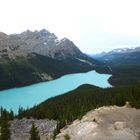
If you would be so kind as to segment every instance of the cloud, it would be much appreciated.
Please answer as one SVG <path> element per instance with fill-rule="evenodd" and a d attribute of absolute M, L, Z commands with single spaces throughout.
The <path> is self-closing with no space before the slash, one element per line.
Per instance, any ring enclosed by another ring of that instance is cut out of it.
<path fill-rule="evenodd" d="M 140 1 L 138 0 L 97 0 L 51 0 L 26 0 L 22 1 L 16 0 L 0 0 L 1 5 L 0 12 L 0 30 L 7 33 L 18 33 L 23 31 L 27 29 L 33 30 L 45 28 L 56 34 L 59 38 L 66 37 L 70 38 L 80 49 L 85 52 L 92 53 L 99 51 L 107 50 L 112 49 L 117 47 L 132 46 L 138 46 L 140 43 L 139 39 L 140 33 L 140 17 L 139 19 L 140 7 L 139 9 Z"/>

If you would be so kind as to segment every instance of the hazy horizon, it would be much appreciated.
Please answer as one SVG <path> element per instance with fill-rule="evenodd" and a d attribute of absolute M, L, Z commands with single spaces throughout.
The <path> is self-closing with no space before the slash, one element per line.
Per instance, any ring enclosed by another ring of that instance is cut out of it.
<path fill-rule="evenodd" d="M 136 47 L 140 46 L 140 42 L 139 38 L 140 34 L 140 27 L 139 29 L 140 22 L 139 15 L 140 11 L 139 7 L 140 1 L 136 0 L 121 0 L 115 1 L 109 0 L 103 1 L 105 0 L 100 0 L 96 1 L 92 0 L 58 0 L 60 1 L 54 0 L 35 0 L 37 1 L 30 0 L 26 0 L 22 1 L 16 0 L 8 1 L 10 0 L 5 0 L 1 2 L 0 15 L 1 19 L 0 26 L 0 31 L 8 34 L 19 33 L 24 31 L 28 29 L 33 31 L 36 30 L 40 30 L 44 28 L 49 31 L 54 33 L 59 39 L 66 37 L 73 41 L 84 53 L 98 53 L 104 51 L 109 51 L 118 48 L 127 48 Z"/>

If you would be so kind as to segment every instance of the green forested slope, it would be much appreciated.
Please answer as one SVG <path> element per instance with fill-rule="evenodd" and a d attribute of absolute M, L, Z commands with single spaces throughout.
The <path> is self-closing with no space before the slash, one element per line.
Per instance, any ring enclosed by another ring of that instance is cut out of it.
<path fill-rule="evenodd" d="M 66 122 L 70 122 L 75 119 L 81 116 L 82 116 L 88 111 L 95 108 L 106 105 L 106 106 L 110 105 L 114 105 L 123 106 L 127 100 L 128 101 L 129 101 L 131 105 L 137 108 L 140 108 L 140 83 L 137 84 L 133 86 L 127 87 L 110 88 L 104 89 L 89 85 L 85 85 L 81 86 L 75 90 L 72 91 L 63 95 L 58 96 L 49 99 L 39 105 L 34 107 L 34 108 L 24 111 L 20 110 L 19 117 L 18 115 L 19 118 L 26 117 L 31 117 L 31 116 L 39 119 L 42 118 L 46 118 L 58 120 L 61 122 L 61 126 L 64 126 Z"/>
<path fill-rule="evenodd" d="M 111 68 L 107 69 L 106 70 L 100 67 L 98 67 L 98 70 L 99 72 L 110 73 L 113 75 L 109 80 L 111 84 L 115 86 L 130 85 L 134 84 L 138 81 L 140 80 L 140 47 L 138 47 L 134 49 L 121 49 L 118 51 L 117 49 L 109 52 L 105 54 L 98 57 L 95 57 L 97 60 L 103 62 L 106 67 L 106 68 L 109 67 Z M 94 59 L 94 56 L 93 57 Z"/>
<path fill-rule="evenodd" d="M 10 88 L 23 86 L 39 82 L 44 81 L 40 78 L 39 74 L 46 73 L 52 77 L 55 78 L 57 78 L 63 75 L 71 73 L 84 72 L 86 72 L 94 69 L 94 66 L 89 65 L 85 63 L 80 62 L 75 60 L 69 59 L 63 60 L 58 60 L 36 54 L 35 56 L 27 57 L 20 57 L 16 59 L 7 59 L 9 58 L 1 59 L 0 62 L 0 90 Z"/>
<path fill-rule="evenodd" d="M 116 65 L 114 64 L 110 65 L 108 64 L 110 68 L 110 70 L 107 66 L 107 65 L 104 67 L 98 67 L 97 70 L 99 73 L 103 73 L 112 74 L 112 76 L 109 80 L 110 83 L 115 86 L 123 86 L 136 84 L 138 80 L 139 82 L 140 78 L 140 65 L 138 64 L 124 64 Z"/>

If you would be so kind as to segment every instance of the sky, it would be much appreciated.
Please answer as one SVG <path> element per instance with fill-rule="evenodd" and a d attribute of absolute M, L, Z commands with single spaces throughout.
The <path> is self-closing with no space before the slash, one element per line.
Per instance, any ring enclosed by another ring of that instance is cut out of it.
<path fill-rule="evenodd" d="M 0 31 L 4 32 L 8 34 L 19 33 L 24 31 L 28 29 L 33 31 L 36 30 L 46 29 L 53 33 L 60 39 L 66 37 L 73 41 L 84 53 L 95 54 L 104 51 L 108 51 L 117 48 L 131 47 L 135 47 L 140 46 L 140 0 L 0 0 Z"/>

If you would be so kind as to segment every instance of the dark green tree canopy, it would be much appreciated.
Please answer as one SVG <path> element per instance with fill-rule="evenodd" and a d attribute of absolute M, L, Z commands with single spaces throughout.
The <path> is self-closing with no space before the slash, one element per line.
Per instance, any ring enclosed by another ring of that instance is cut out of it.
<path fill-rule="evenodd" d="M 29 140 L 40 140 L 39 131 L 38 132 L 37 128 L 33 122 L 32 127 L 30 131 L 30 136 Z"/>
<path fill-rule="evenodd" d="M 1 108 L 1 110 L 0 115 L 1 113 L 0 122 L 1 127 L 0 131 L 1 135 L 0 136 L 0 140 L 10 140 L 11 138 L 10 139 L 11 135 L 10 126 L 9 121 L 11 118 L 10 113 L 9 113 L 4 109 Z"/>

